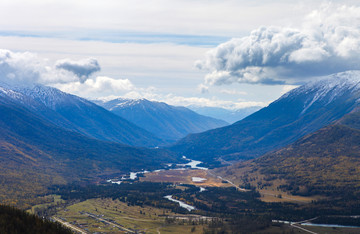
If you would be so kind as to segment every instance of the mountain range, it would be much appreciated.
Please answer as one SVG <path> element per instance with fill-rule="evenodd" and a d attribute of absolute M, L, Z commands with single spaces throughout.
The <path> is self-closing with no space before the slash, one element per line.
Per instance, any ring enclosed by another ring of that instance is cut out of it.
<path fill-rule="evenodd" d="M 196 134 L 192 134 L 182 139 L 172 146 L 171 149 L 192 158 L 209 161 L 219 158 L 226 160 L 237 160 L 258 157 L 268 152 L 278 149 L 292 143 L 302 137 L 332 123 L 359 107 L 360 91 L 360 86 L 359 81 L 360 75 L 360 71 L 349 71 L 343 73 L 335 74 L 320 80 L 308 83 L 285 94 L 267 107 L 260 110 L 240 121 L 228 126 Z"/>
<path fill-rule="evenodd" d="M 87 100 L 61 91 L 55 88 L 39 85 L 35 85 L 19 87 L 10 87 L 4 84 L 0 85 L 0 95 L 6 96 L 15 102 L 24 106 L 37 115 L 59 127 L 74 131 L 89 137 L 96 138 L 96 139 L 116 142 L 134 146 L 141 146 L 154 147 L 164 142 L 163 141 L 147 131 L 124 119 Z"/>
<path fill-rule="evenodd" d="M 100 140 L 81 133 L 76 129 L 72 129 L 74 123 L 82 112 L 81 108 L 85 106 L 85 111 L 97 110 L 101 113 L 108 111 L 80 98 L 49 88 L 57 94 L 61 94 L 60 99 L 64 100 L 69 97 L 68 104 L 61 110 L 62 105 L 56 105 L 53 100 L 54 95 L 50 96 L 39 91 L 43 100 L 49 101 L 44 105 L 34 98 L 26 90 L 27 95 L 7 88 L 1 87 L 0 92 L 0 175 L 1 201 L 27 201 L 35 195 L 45 193 L 47 188 L 52 185 L 69 183 L 75 181 L 91 181 L 117 174 L 144 169 L 156 169 L 161 165 L 171 162 L 178 162 L 178 158 L 170 152 L 160 149 L 152 149 L 135 147 L 107 140 Z M 121 118 L 109 112 L 108 116 L 116 120 L 121 120 Z M 71 115 L 72 108 L 76 117 L 67 119 L 65 114 Z M 54 103 L 53 109 L 47 107 L 50 103 Z M 65 116 L 58 114 L 59 108 Z M 41 90 L 49 90 L 45 87 L 41 87 Z M 90 117 L 88 123 L 95 120 Z M 24 204 L 16 204 L 25 208 Z M 91 117 L 93 114 L 84 112 Z M 135 130 L 140 129 L 136 126 Z M 50 120 L 51 116 L 55 117 Z"/>
<path fill-rule="evenodd" d="M 201 116 L 188 109 L 145 100 L 127 100 L 119 99 L 102 103 L 104 108 L 82 98 L 62 92 L 54 88 L 37 85 L 22 87 L 11 87 L 4 84 L 0 85 L 0 169 L 1 201 L 18 199 L 23 200 L 35 194 L 45 193 L 50 185 L 70 183 L 74 181 L 95 181 L 116 174 L 145 169 L 153 169 L 170 162 L 180 162 L 179 156 L 184 155 L 192 159 L 199 159 L 206 162 L 250 159 L 254 159 L 222 169 L 228 175 L 238 178 L 242 176 L 238 174 L 248 167 L 250 174 L 255 171 L 263 174 L 269 181 L 273 178 L 288 182 L 280 188 L 302 195 L 324 195 L 342 190 L 353 191 L 360 186 L 357 184 L 359 171 L 360 109 L 360 71 L 348 71 L 306 84 L 285 94 L 268 106 L 231 125 L 189 135 L 168 147 L 171 151 L 154 147 L 186 134 L 178 129 L 193 131 L 202 122 L 206 122 L 207 127 L 215 122 L 214 119 Z M 136 118 L 145 125 L 155 127 L 158 131 L 145 129 L 119 116 L 121 112 L 133 122 Z M 337 177 L 343 178 L 340 186 Z M 171 131 L 176 136 L 170 137 Z M 161 133 L 165 140 L 160 140 Z"/>
<path fill-rule="evenodd" d="M 113 100 L 107 101 L 96 100 L 95 103 L 107 109 L 113 113 L 133 123 L 150 132 L 159 138 L 164 139 L 169 142 L 177 140 L 191 133 L 196 133 L 205 131 L 211 129 L 222 127 L 228 125 L 228 123 L 222 120 L 216 119 L 198 114 L 190 109 L 184 107 L 172 106 L 162 102 L 150 101 L 146 99 L 139 99 L 135 100 L 129 99 L 118 98 Z"/>

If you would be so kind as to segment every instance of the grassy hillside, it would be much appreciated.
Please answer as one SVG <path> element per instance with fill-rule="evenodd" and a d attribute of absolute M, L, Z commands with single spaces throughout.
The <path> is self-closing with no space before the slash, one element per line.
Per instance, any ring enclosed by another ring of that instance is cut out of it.
<path fill-rule="evenodd" d="M 334 195 L 340 192 L 354 192 L 360 188 L 360 131 L 355 129 L 340 125 L 335 125 L 324 128 L 312 135 L 303 138 L 292 145 L 258 159 L 254 161 L 262 174 L 274 176 L 286 180 L 288 184 L 282 187 L 290 191 L 295 194 L 306 195 L 322 194 L 325 195 Z"/>

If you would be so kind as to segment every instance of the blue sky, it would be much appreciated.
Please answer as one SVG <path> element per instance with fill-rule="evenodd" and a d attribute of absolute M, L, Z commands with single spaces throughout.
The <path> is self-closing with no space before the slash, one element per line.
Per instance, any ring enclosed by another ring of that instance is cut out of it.
<path fill-rule="evenodd" d="M 36 0 L 32 1 L 14 0 L 5 0 L 0 2 L 0 39 L 1 49 L 10 51 L 7 55 L 0 58 L 11 67 L 4 79 L 16 79 L 16 74 L 27 74 L 16 70 L 24 71 L 35 70 L 30 74 L 39 74 L 38 78 L 30 77 L 29 80 L 60 88 L 65 91 L 88 98 L 110 97 L 146 98 L 176 105 L 203 105 L 236 108 L 258 105 L 266 105 L 287 91 L 303 83 L 329 73 L 353 69 L 358 69 L 359 45 L 358 41 L 360 4 L 355 1 L 325 1 L 309 0 L 297 1 L 283 0 L 279 1 L 211 0 L 179 0 L 117 1 L 113 0 L 95 1 L 71 0 L 55 1 Z M 74 74 L 74 70 L 61 68 L 55 65 L 65 61 L 72 66 L 89 68 L 88 61 L 96 61 L 100 67 L 84 76 Z M 322 32 L 322 36 L 317 35 L 318 31 Z"/>
<path fill-rule="evenodd" d="M 166 43 L 204 47 L 214 47 L 231 39 L 231 37 L 221 36 L 199 35 L 170 34 L 162 33 L 155 34 L 148 32 L 135 32 L 115 30 L 95 30 L 88 29 L 90 30 L 81 29 L 83 30 L 69 31 L 62 31 L 58 32 L 54 31 L 43 32 L 39 31 L 35 31 L 31 32 L 27 31 L 0 31 L 0 36 L 14 36 L 19 37 L 42 38 L 54 38 L 67 40 L 90 41 L 98 41 L 114 43 L 136 43 L 143 44 Z"/>

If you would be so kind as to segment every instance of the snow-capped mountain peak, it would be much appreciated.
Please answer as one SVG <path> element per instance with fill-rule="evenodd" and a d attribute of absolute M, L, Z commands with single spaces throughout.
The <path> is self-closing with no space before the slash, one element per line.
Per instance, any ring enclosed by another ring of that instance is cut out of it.
<path fill-rule="evenodd" d="M 54 110 L 56 109 L 58 105 L 62 105 L 67 103 L 70 104 L 75 104 L 79 102 L 85 105 L 90 105 L 92 104 L 85 99 L 63 92 L 58 89 L 52 87 L 40 85 L 33 85 L 35 86 L 19 89 L 18 91 L 40 102 L 45 105 L 45 106 Z"/>
<path fill-rule="evenodd" d="M 329 76 L 323 77 L 319 80 L 311 82 L 290 91 L 282 96 L 281 98 L 286 98 L 292 95 L 294 96 L 300 93 L 310 93 L 316 90 L 316 95 L 319 98 L 326 96 L 330 91 L 334 95 L 338 95 L 344 92 L 351 92 L 356 91 L 360 89 L 360 71 L 348 71 L 340 73 L 334 74 Z"/>
<path fill-rule="evenodd" d="M 126 120 L 87 100 L 61 91 L 55 88 L 36 84 L 29 86 L 20 86 L 12 87 L 8 85 L 0 85 L 0 96 L 21 106 L 36 114 L 41 118 L 63 128 L 97 139 L 117 142 L 131 145 L 142 146 L 156 146 L 162 143 L 162 140 L 157 138 L 153 135 L 145 130 Z"/>
<path fill-rule="evenodd" d="M 0 95 L 9 97 L 15 99 L 19 100 L 19 99 L 23 98 L 23 95 L 20 93 L 10 89 L 3 87 L 0 86 Z"/>
<path fill-rule="evenodd" d="M 355 94 L 360 91 L 360 71 L 349 71 L 345 72 L 339 73 L 324 77 L 319 80 L 311 82 L 292 90 L 284 95 L 276 101 L 281 101 L 287 99 L 297 98 L 300 96 L 305 96 L 304 105 L 301 114 L 305 113 L 306 111 L 316 103 L 320 102 L 324 105 L 328 105 L 338 98 L 340 98 L 343 96 L 351 96 Z"/>

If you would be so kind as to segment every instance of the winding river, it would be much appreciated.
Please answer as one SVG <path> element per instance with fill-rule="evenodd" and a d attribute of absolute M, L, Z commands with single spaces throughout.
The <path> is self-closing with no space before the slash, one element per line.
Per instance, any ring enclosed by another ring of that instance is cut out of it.
<path fill-rule="evenodd" d="M 197 209 L 193 206 L 187 204 L 179 200 L 174 199 L 173 200 L 172 195 L 168 195 L 163 197 L 173 202 L 175 202 L 179 204 L 180 206 L 181 207 L 182 207 L 188 210 L 189 211 L 191 211 Z"/>
<path fill-rule="evenodd" d="M 184 156 L 183 155 L 183 159 L 185 159 L 190 162 L 183 164 L 176 164 L 177 168 L 173 169 L 172 168 L 164 169 L 157 169 L 152 172 L 156 172 L 164 170 L 185 170 L 189 169 L 189 167 L 192 169 L 204 170 L 208 170 L 208 168 L 202 167 L 197 166 L 203 162 L 200 161 L 189 159 Z M 151 171 L 142 171 L 138 172 L 130 172 L 129 176 L 124 176 L 120 179 L 116 180 L 114 179 L 110 179 L 106 180 L 107 182 L 115 184 L 121 184 L 122 181 L 127 180 L 135 180 L 138 176 L 136 175 L 141 174 L 148 173 Z M 164 198 L 177 203 L 182 207 L 188 210 L 189 211 L 191 211 L 197 209 L 193 206 L 187 204 L 179 200 L 172 198 L 172 195 L 166 195 L 168 196 L 164 196 Z M 201 181 L 206 180 L 206 179 L 198 177 L 192 177 L 193 181 Z M 200 188 L 200 192 L 202 192 L 206 190 L 205 188 L 201 187 Z M 167 166 L 171 167 L 172 163 Z"/>

